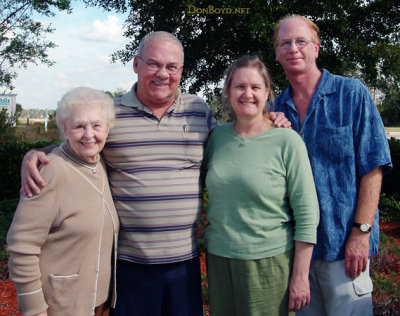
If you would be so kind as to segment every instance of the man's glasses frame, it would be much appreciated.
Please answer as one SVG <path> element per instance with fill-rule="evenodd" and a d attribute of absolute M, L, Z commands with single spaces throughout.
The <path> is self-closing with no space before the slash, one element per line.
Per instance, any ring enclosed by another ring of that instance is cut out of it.
<path fill-rule="evenodd" d="M 165 64 L 159 63 L 158 61 L 152 60 L 147 60 L 138 55 L 135 57 L 137 57 L 141 60 L 146 64 L 149 71 L 156 72 L 160 71 L 164 66 L 168 74 L 173 75 L 177 75 L 180 70 L 183 66 L 183 64 L 175 64 L 177 63 Z"/>
<path fill-rule="evenodd" d="M 306 47 L 310 42 L 314 42 L 312 40 L 303 38 L 298 38 L 296 39 L 286 39 L 279 42 L 278 43 L 278 47 L 286 50 L 290 49 L 290 46 L 291 48 L 293 41 L 297 47 L 298 48 L 300 49 Z"/>

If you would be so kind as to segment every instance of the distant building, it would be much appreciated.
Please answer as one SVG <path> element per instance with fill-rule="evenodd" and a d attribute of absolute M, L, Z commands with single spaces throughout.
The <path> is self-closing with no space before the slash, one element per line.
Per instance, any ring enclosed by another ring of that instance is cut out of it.
<path fill-rule="evenodd" d="M 16 94 L 0 94 L 0 112 L 2 109 L 6 109 L 6 110 L 10 116 L 14 114 L 15 113 L 16 105 Z"/>

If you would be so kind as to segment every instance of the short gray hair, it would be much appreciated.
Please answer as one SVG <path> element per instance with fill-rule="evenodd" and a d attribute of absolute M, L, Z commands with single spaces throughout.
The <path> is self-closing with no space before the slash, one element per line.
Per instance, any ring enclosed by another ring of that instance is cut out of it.
<path fill-rule="evenodd" d="M 107 123 L 110 128 L 112 127 L 115 119 L 114 107 L 114 103 L 111 97 L 107 94 L 102 91 L 87 87 L 79 87 L 72 89 L 65 93 L 59 102 L 57 107 L 56 114 L 56 119 L 57 125 L 62 133 L 67 119 L 68 119 L 74 109 L 84 106 L 88 105 L 94 108 L 96 107 L 102 109 L 106 115 Z"/>
<path fill-rule="evenodd" d="M 141 56 L 147 43 L 150 41 L 155 40 L 165 40 L 170 41 L 175 43 L 181 48 L 182 56 L 182 62 L 184 59 L 184 51 L 183 46 L 181 42 L 177 37 L 170 33 L 165 31 L 155 31 L 157 32 L 152 32 L 143 37 L 139 44 L 137 52 L 137 56 Z"/>

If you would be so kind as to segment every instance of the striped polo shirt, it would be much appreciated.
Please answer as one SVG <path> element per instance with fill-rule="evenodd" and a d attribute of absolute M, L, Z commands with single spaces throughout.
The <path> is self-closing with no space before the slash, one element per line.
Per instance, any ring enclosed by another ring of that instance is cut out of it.
<path fill-rule="evenodd" d="M 136 98 L 136 83 L 127 94 L 115 98 L 116 118 L 114 126 L 110 131 L 103 153 L 108 166 L 110 186 L 121 223 L 118 247 L 118 259 L 148 264 L 167 263 L 188 260 L 198 255 L 196 232 L 196 225 L 202 203 L 202 189 L 200 183 L 200 167 L 203 155 L 203 147 L 209 132 L 216 124 L 211 111 L 205 102 L 197 96 L 178 92 L 177 99 L 160 120 Z"/>

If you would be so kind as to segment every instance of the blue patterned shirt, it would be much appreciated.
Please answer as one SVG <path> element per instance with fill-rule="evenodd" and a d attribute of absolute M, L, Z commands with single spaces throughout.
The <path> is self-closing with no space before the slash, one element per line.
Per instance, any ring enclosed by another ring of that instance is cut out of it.
<path fill-rule="evenodd" d="M 344 259 L 345 255 L 345 244 L 351 232 L 357 205 L 358 190 L 361 177 L 378 167 L 382 166 L 382 170 L 384 174 L 392 168 L 389 148 L 383 124 L 378 111 L 367 88 L 358 80 L 334 75 L 324 69 L 317 89 L 314 93 L 302 124 L 290 94 L 290 86 L 275 100 L 274 111 L 282 111 L 291 122 L 293 129 L 297 131 L 305 142 L 313 171 L 320 207 L 320 223 L 317 234 L 317 244 L 314 248 L 313 259 L 332 261 Z M 379 224 L 377 212 L 372 228 L 370 242 L 370 255 L 377 253 L 379 244 Z"/>

